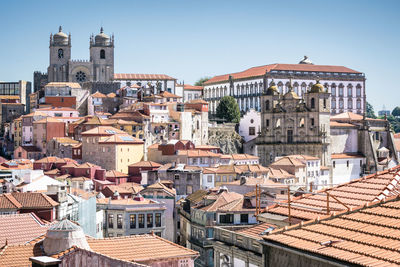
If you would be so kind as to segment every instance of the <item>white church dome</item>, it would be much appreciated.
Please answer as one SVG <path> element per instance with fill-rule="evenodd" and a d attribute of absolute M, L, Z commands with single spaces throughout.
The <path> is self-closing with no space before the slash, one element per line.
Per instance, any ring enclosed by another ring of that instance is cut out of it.
<path fill-rule="evenodd" d="M 68 42 L 68 38 L 67 33 L 66 35 L 63 31 L 62 33 L 62 28 L 60 25 L 59 30 L 59 32 L 55 34 L 54 33 L 53 39 L 56 44 L 67 44 Z"/>
<path fill-rule="evenodd" d="M 90 246 L 87 242 L 86 237 L 81 227 L 73 223 L 67 219 L 63 219 L 63 220 L 50 227 L 47 231 L 46 236 L 43 242 L 44 251 L 48 255 L 53 255 L 66 250 L 72 247 L 72 246 L 76 246 L 85 249 L 90 250 Z"/>

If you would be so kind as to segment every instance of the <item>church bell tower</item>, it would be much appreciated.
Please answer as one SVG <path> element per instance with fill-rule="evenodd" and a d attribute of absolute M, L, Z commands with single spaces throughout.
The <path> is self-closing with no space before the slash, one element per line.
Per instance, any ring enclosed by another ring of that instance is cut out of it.
<path fill-rule="evenodd" d="M 68 82 L 68 63 L 71 58 L 71 34 L 68 35 L 62 32 L 62 26 L 59 27 L 59 32 L 53 35 L 52 33 L 50 36 L 50 43 L 49 47 L 50 53 L 50 63 L 48 69 L 48 82 Z"/>
<path fill-rule="evenodd" d="M 101 26 L 100 33 L 95 36 L 92 35 L 90 38 L 90 60 L 93 65 L 93 81 L 100 82 L 108 82 L 113 79 L 114 71 L 114 35 L 110 36 L 104 33 L 103 28 Z"/>

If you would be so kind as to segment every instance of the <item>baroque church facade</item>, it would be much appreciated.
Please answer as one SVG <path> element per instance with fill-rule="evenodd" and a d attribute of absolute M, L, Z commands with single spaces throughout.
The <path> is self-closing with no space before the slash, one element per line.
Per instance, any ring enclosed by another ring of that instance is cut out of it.
<path fill-rule="evenodd" d="M 100 33 L 95 36 L 91 35 L 90 38 L 90 60 L 71 60 L 71 34 L 68 35 L 62 32 L 62 28 L 60 25 L 58 33 L 50 35 L 50 44 L 49 48 L 50 56 L 50 62 L 47 74 L 47 82 L 76 82 L 80 83 L 89 82 L 108 82 L 112 81 L 114 74 L 114 36 L 110 36 L 104 33 L 103 28 L 100 29 Z"/>
<path fill-rule="evenodd" d="M 319 81 L 312 86 L 310 90 L 305 92 L 301 97 L 295 92 L 290 83 L 288 91 L 282 95 L 273 80 L 261 98 L 261 131 L 256 139 L 257 148 L 261 163 L 265 166 L 270 165 L 274 161 L 277 156 L 299 154 L 316 156 L 321 159 L 321 164 L 325 166 L 330 165 L 330 157 L 331 153 L 330 148 L 330 123 L 331 101 L 331 95 Z"/>

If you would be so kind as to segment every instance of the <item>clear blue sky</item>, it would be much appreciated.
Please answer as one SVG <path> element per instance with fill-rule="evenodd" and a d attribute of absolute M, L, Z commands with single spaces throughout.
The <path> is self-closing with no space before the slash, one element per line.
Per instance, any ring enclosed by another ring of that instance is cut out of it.
<path fill-rule="evenodd" d="M 72 33 L 72 58 L 77 59 L 89 59 L 89 34 L 98 32 L 102 24 L 106 33 L 115 33 L 115 72 L 132 73 L 164 73 L 191 84 L 203 76 L 210 76 L 239 71 L 249 67 L 274 63 L 296 63 L 306 54 L 315 64 L 342 65 L 364 72 L 367 78 L 367 98 L 378 111 L 384 105 L 390 109 L 400 104 L 400 91 L 398 87 L 400 55 L 400 1 L 319 1 L 175 1 L 85 1 L 75 1 L 0 1 L 0 8 L 0 80 L 11 81 L 22 79 L 32 81 L 34 70 L 46 71 L 49 60 L 48 49 L 50 32 L 57 33 L 59 24 L 63 26 L 64 32 Z"/>

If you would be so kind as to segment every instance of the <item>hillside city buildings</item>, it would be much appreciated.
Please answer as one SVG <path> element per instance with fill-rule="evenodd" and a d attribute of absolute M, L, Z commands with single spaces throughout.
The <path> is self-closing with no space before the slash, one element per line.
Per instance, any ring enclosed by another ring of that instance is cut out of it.
<path fill-rule="evenodd" d="M 0 266 L 175 266 L 179 267 L 276 266 L 393 266 L 400 264 L 397 233 L 400 172 L 400 136 L 394 133 L 387 118 L 374 119 L 366 117 L 366 74 L 343 66 L 315 65 L 306 57 L 297 64 L 269 64 L 234 73 L 212 77 L 201 86 L 191 85 L 165 74 L 114 73 L 118 62 L 113 59 L 117 40 L 101 31 L 89 39 L 89 60 L 75 60 L 71 58 L 72 34 L 65 34 L 60 27 L 58 32 L 50 35 L 48 73 L 34 71 L 33 88 L 29 82 L 0 82 L 1 127 L 0 192 Z M 233 96 L 241 112 L 239 124 L 222 121 L 215 114 L 219 101 L 224 96 Z"/>

